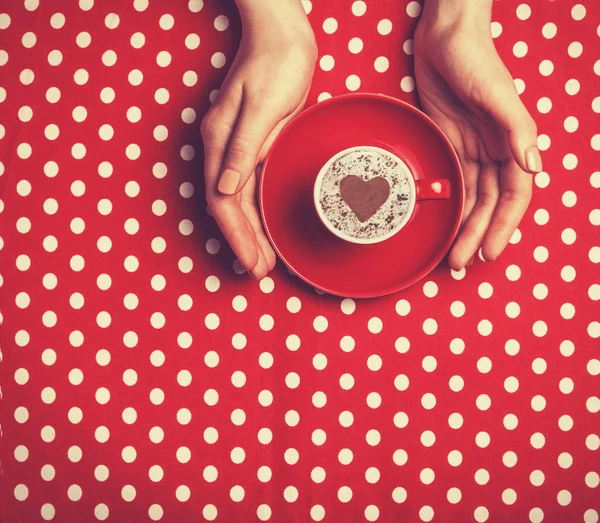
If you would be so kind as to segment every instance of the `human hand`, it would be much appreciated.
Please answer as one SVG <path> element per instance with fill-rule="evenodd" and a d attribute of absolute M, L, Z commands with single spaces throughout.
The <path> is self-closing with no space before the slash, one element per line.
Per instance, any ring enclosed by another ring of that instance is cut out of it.
<path fill-rule="evenodd" d="M 415 34 L 415 72 L 417 89 L 423 109 L 445 133 L 457 152 L 463 171 L 465 186 L 465 204 L 460 233 L 450 253 L 449 264 L 455 271 L 472 264 L 475 253 L 482 247 L 483 258 L 488 261 L 494 261 L 505 248 L 528 207 L 532 192 L 532 173 L 543 170 L 537 144 L 537 129 L 534 121 L 519 98 L 511 75 L 495 50 L 490 30 L 492 0 L 427 0 Z"/>
<path fill-rule="evenodd" d="M 276 256 L 263 231 L 256 200 L 257 170 L 277 135 L 302 109 L 309 90 L 317 54 L 314 36 L 300 2 L 293 0 L 238 0 L 243 26 L 243 34 L 239 50 L 217 98 L 202 122 L 201 129 L 205 150 L 205 178 L 207 203 L 211 212 L 242 266 L 257 280 L 264 278 L 268 272 L 274 268 Z"/>

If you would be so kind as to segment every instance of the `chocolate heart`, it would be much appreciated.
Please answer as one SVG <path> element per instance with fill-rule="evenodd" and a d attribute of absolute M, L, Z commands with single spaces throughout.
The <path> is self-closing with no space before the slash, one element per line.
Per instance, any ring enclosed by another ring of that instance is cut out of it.
<path fill-rule="evenodd" d="M 360 221 L 365 222 L 374 215 L 377 211 L 388 199 L 390 192 L 390 187 L 388 181 L 382 177 L 376 177 L 365 182 L 360 176 L 350 175 L 343 178 L 340 183 L 340 194 Z"/>

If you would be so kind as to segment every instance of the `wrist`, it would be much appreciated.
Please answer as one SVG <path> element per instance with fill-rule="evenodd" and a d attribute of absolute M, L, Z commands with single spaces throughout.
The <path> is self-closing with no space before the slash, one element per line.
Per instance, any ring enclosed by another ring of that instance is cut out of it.
<path fill-rule="evenodd" d="M 491 17 L 493 0 L 426 0 L 425 3 L 421 20 L 424 24 L 441 28 L 485 28 L 489 33 L 489 26 L 491 22 Z"/>
<path fill-rule="evenodd" d="M 300 0 L 236 0 L 242 21 L 243 33 L 253 40 L 274 48 L 292 46 L 297 46 L 316 53 L 316 42 L 314 33 L 302 6 Z"/>
<path fill-rule="evenodd" d="M 243 22 L 263 23 L 271 23 L 278 22 L 285 26 L 292 25 L 310 25 L 301 3 L 299 0 L 235 0 Z"/>

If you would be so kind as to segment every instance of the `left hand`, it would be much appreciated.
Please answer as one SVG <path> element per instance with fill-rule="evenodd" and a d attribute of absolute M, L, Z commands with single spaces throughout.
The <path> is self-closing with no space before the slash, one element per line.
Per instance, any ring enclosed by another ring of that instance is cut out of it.
<path fill-rule="evenodd" d="M 460 233 L 450 253 L 449 264 L 452 269 L 459 270 L 472 264 L 474 256 L 481 246 L 483 259 L 494 261 L 505 248 L 527 209 L 532 195 L 532 174 L 542 169 L 541 160 L 537 146 L 537 129 L 534 121 L 519 98 L 512 77 L 497 53 L 490 32 L 491 0 L 472 2 L 453 0 L 428 0 L 415 34 L 415 74 L 420 101 L 424 110 L 438 125 L 453 144 L 462 166 L 465 185 L 465 204 Z"/>
<path fill-rule="evenodd" d="M 257 280 L 264 278 L 275 266 L 276 257 L 262 227 L 256 196 L 257 178 L 257 165 L 261 164 L 277 135 L 303 108 L 311 82 L 317 53 L 314 35 L 302 6 L 297 0 L 237 0 L 242 19 L 243 31 L 239 50 L 217 98 L 202 122 L 201 130 L 205 148 L 205 178 L 207 203 L 221 230 L 242 266 Z"/>

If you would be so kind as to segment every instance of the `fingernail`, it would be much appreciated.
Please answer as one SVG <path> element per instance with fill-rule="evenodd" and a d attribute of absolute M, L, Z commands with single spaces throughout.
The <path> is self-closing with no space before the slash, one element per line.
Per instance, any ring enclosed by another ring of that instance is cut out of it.
<path fill-rule="evenodd" d="M 218 190 L 223 194 L 227 195 L 231 195 L 235 194 L 237 188 L 240 181 L 240 177 L 239 173 L 235 171 L 230 169 L 226 169 L 222 174 L 219 181 L 218 186 Z"/>
<path fill-rule="evenodd" d="M 529 171 L 537 173 L 542 171 L 542 166 L 541 157 L 538 148 L 534 146 L 530 146 L 525 152 L 526 165 Z"/>

